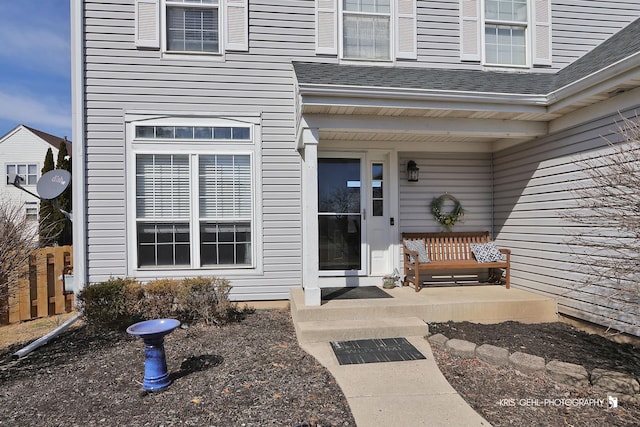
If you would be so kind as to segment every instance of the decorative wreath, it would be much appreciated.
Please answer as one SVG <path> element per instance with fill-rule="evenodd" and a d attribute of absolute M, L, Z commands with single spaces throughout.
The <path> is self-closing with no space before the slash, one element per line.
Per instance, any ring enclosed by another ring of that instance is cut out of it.
<path fill-rule="evenodd" d="M 430 204 L 431 212 L 435 221 L 442 225 L 445 229 L 451 229 L 464 215 L 464 211 L 458 199 L 451 195 L 447 194 L 442 195 L 433 199 Z M 446 199 L 454 202 L 454 206 L 450 213 L 443 213 L 442 208 Z"/>

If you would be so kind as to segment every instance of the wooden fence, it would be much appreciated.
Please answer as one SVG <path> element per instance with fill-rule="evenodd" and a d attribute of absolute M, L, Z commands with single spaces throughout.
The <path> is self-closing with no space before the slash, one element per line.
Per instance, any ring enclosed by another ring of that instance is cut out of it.
<path fill-rule="evenodd" d="M 64 285 L 63 278 L 65 273 L 72 268 L 73 263 L 72 254 L 72 246 L 61 246 L 59 247 L 50 247 L 39 249 L 30 259 L 29 265 L 24 267 L 28 272 L 23 279 L 19 280 L 11 290 L 5 301 L 0 301 L 0 304 L 8 304 L 8 310 L 3 310 L 7 313 L 0 319 L 0 323 L 12 323 L 69 312 L 74 309 L 73 292 L 64 292 Z"/>

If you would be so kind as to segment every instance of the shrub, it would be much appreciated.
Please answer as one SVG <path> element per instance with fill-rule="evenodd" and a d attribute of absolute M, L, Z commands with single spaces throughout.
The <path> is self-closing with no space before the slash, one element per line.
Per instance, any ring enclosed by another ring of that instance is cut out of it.
<path fill-rule="evenodd" d="M 125 278 L 112 278 L 108 280 L 86 287 L 78 294 L 78 304 L 85 322 L 89 325 L 98 329 L 105 330 L 117 329 L 122 331 L 131 324 L 143 319 L 140 311 L 141 303 L 144 296 L 141 284 L 133 279 Z"/>
<path fill-rule="evenodd" d="M 188 322 L 203 322 L 206 324 L 213 324 L 222 325 L 234 319 L 238 315 L 237 304 L 230 302 L 228 297 L 231 287 L 228 280 L 214 277 L 197 277 L 195 278 L 187 278 L 182 281 L 178 296 L 179 304 L 183 319 Z"/>
<path fill-rule="evenodd" d="M 230 302 L 228 296 L 232 288 L 228 280 L 214 277 L 199 277 L 180 280 L 170 279 L 159 279 L 143 285 L 134 279 L 126 278 L 112 278 L 107 281 L 85 287 L 78 295 L 78 304 L 85 322 L 89 325 L 101 330 L 123 330 L 132 324 L 142 320 L 173 317 L 188 323 L 202 322 L 209 325 L 213 324 L 220 325 L 239 319 L 242 314 L 237 308 L 237 304 Z"/>
<path fill-rule="evenodd" d="M 181 286 L 181 282 L 174 279 L 159 279 L 154 281 L 149 282 L 143 286 L 144 292 L 144 298 L 141 310 L 141 315 L 146 319 L 168 318 L 178 316 L 177 310 L 176 297 Z"/>

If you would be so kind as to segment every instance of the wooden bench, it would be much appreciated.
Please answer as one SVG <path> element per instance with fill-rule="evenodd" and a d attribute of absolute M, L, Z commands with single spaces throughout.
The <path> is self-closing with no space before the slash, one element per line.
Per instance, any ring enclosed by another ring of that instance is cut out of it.
<path fill-rule="evenodd" d="M 471 243 L 483 244 L 491 241 L 489 232 L 434 232 L 429 233 L 402 233 L 404 268 L 404 278 L 403 287 L 412 283 L 417 293 L 423 285 L 420 279 L 420 273 L 447 270 L 478 270 L 487 269 L 491 270 L 498 268 L 505 269 L 507 275 L 498 274 L 499 281 L 505 284 L 506 289 L 510 289 L 510 249 L 499 249 L 501 253 L 505 255 L 505 261 L 479 263 L 475 258 L 471 249 Z M 418 252 L 410 250 L 405 245 L 405 240 L 424 240 L 430 263 L 419 262 Z"/>

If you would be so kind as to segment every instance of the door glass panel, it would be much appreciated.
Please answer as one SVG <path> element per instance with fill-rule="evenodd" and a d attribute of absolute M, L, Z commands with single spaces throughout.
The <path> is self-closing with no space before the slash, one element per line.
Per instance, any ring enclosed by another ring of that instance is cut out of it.
<path fill-rule="evenodd" d="M 372 201 L 372 216 L 384 216 L 383 205 L 383 164 L 379 163 L 373 163 L 372 166 L 372 183 L 371 181 L 372 189 L 371 197 Z"/>
<path fill-rule="evenodd" d="M 361 200 L 360 159 L 318 159 L 318 166 L 319 254 L 319 270 L 360 270 L 362 265 L 361 248 L 362 235 L 361 230 Z"/>

